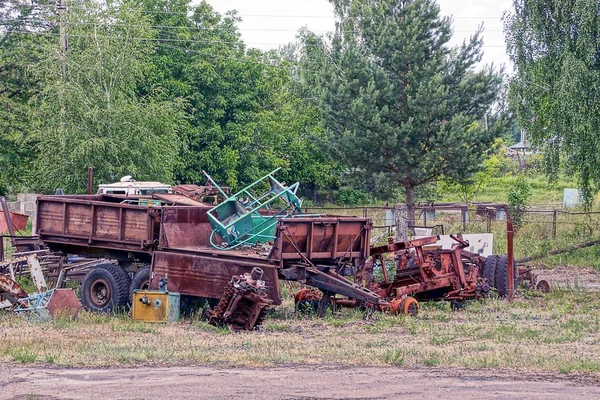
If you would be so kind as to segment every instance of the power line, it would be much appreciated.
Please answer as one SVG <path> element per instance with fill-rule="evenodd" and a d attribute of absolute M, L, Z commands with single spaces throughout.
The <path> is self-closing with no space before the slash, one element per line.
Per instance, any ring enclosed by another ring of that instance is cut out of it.
<path fill-rule="evenodd" d="M 92 35 L 88 34 L 86 35 L 71 33 L 69 33 L 69 37 L 92 38 L 102 38 L 126 40 L 133 40 L 153 42 L 172 42 L 196 44 L 196 43 L 203 44 L 209 44 L 213 43 L 218 44 L 239 45 L 278 46 L 284 45 L 284 43 L 276 42 L 256 42 L 234 41 L 209 40 L 191 39 L 160 38 L 154 38 L 132 37 L 125 36 L 103 35 Z M 34 32 L 21 31 L 12 33 L 17 34 L 30 34 L 35 35 L 58 36 L 59 34 L 48 32 Z M 483 48 L 505 48 L 507 45 L 485 45 L 484 43 Z"/>
<path fill-rule="evenodd" d="M 336 15 L 304 15 L 282 14 L 237 14 L 236 12 L 235 17 L 264 18 L 296 18 L 319 19 L 336 19 Z M 183 15 L 189 16 L 193 15 L 194 8 L 187 11 L 172 11 L 152 10 L 148 10 L 131 8 L 131 10 L 146 14 Z M 494 19 L 501 19 L 503 16 L 450 16 L 455 20 L 471 20 Z M 52 4 L 38 4 L 31 7 L 42 7 L 57 8 L 57 6 Z M 67 8 L 76 10 L 81 9 L 87 9 L 86 7 L 80 6 L 70 6 Z M 347 17 L 345 18 L 360 19 L 362 17 Z"/>
<path fill-rule="evenodd" d="M 187 29 L 199 31 L 222 31 L 230 29 L 229 27 L 209 27 L 187 26 L 161 25 L 140 25 L 132 24 L 110 23 L 80 22 L 81 21 L 70 21 L 67 25 L 74 26 L 93 26 L 138 27 L 142 28 L 143 27 L 157 29 Z M 283 29 L 261 28 L 236 28 L 236 31 L 274 32 L 299 32 L 299 29 Z M 454 33 L 471 33 L 476 30 L 453 30 Z M 311 30 L 312 33 L 329 33 L 334 31 L 324 30 Z M 483 32 L 503 32 L 503 29 L 487 29 Z M 42 23 L 48 21 L 24 21 L 27 22 L 38 22 Z M 351 33 L 355 31 L 343 31 L 340 33 Z M 10 25 L 8 24 L 0 23 L 0 25 Z"/>

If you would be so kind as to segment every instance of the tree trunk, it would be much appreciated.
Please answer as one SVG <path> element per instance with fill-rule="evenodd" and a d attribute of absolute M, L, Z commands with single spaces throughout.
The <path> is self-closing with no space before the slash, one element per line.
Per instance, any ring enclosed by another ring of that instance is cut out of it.
<path fill-rule="evenodd" d="M 415 187 L 411 184 L 405 184 L 405 204 L 407 208 L 408 228 L 414 235 L 415 215 Z"/>

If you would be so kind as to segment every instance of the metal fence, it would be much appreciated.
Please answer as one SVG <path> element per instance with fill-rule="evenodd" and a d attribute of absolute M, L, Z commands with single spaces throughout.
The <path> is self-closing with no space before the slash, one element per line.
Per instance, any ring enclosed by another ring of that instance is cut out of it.
<path fill-rule="evenodd" d="M 549 254 L 557 249 L 566 249 L 584 243 L 589 243 L 600 239 L 600 212 L 576 212 L 554 209 L 525 209 L 522 214 L 520 225 L 516 228 L 515 245 L 515 258 L 520 259 Z M 508 205 L 493 203 L 470 206 L 461 204 L 437 206 L 433 205 L 416 207 L 415 228 L 429 228 L 432 234 L 473 233 L 492 233 L 494 237 L 494 253 L 501 254 L 506 253 L 506 220 Z M 358 216 L 372 218 L 375 239 L 395 231 L 394 207 L 367 207 L 310 207 L 305 211 L 313 213 L 337 214 Z"/>

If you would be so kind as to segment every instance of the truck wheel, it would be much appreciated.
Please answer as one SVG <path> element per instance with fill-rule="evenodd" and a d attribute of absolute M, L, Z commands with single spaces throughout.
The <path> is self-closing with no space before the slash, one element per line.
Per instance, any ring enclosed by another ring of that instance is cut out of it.
<path fill-rule="evenodd" d="M 504 297 L 509 294 L 508 289 L 509 280 L 508 271 L 508 255 L 504 255 L 499 258 L 498 263 L 496 267 L 496 286 L 498 293 L 498 297 Z M 513 273 L 514 289 L 513 294 L 516 293 L 518 285 L 518 272 L 516 264 L 513 259 Z"/>
<path fill-rule="evenodd" d="M 129 298 L 131 302 L 133 298 L 134 291 L 139 289 L 144 290 L 149 288 L 150 276 L 150 266 L 144 266 L 137 271 L 134 276 L 131 282 L 129 290 Z"/>
<path fill-rule="evenodd" d="M 130 278 L 123 268 L 112 264 L 102 264 L 95 267 L 87 273 L 83 280 L 81 292 L 82 302 L 83 306 L 94 312 L 107 312 L 118 306 L 126 306 L 129 300 L 129 296 Z"/>
<path fill-rule="evenodd" d="M 484 263 L 483 268 L 482 275 L 483 273 L 483 278 L 487 279 L 490 289 L 496 287 L 496 278 L 495 278 L 497 266 L 500 256 L 492 255 L 487 257 Z"/>

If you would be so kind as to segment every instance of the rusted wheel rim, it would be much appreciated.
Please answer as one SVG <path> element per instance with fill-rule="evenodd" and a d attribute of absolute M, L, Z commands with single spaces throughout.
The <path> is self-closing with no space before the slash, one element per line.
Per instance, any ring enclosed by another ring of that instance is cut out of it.
<path fill-rule="evenodd" d="M 109 303 L 111 296 L 111 291 L 110 286 L 105 279 L 99 279 L 92 284 L 90 288 L 90 299 L 92 303 L 95 307 L 101 308 L 105 306 Z"/>
<path fill-rule="evenodd" d="M 537 287 L 536 285 L 537 290 L 543 293 L 550 293 L 551 289 L 550 283 L 548 281 L 544 280 L 540 280 L 537 284 Z"/>
<path fill-rule="evenodd" d="M 418 312 L 418 303 L 415 298 L 410 297 L 408 297 L 404 299 L 400 305 L 400 307 L 402 310 L 403 314 L 410 316 L 415 316 Z"/>
<path fill-rule="evenodd" d="M 416 302 L 410 302 L 407 307 L 406 312 L 407 315 L 411 316 L 415 316 L 418 312 L 418 307 Z"/>

